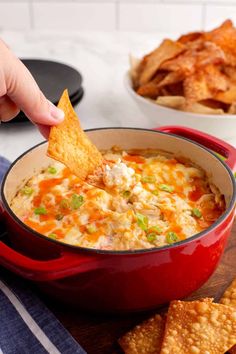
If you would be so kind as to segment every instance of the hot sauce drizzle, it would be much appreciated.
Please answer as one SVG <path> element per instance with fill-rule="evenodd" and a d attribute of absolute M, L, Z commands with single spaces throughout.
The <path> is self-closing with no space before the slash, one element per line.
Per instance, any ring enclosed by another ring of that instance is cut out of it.
<path fill-rule="evenodd" d="M 86 240 L 92 244 L 97 242 L 101 236 L 105 235 L 105 229 L 107 214 L 102 209 L 97 207 L 94 201 L 98 200 L 102 195 L 101 190 L 92 187 L 86 188 L 77 177 L 71 174 L 69 168 L 64 168 L 61 172 L 60 177 L 48 178 L 41 180 L 38 185 L 38 192 L 33 198 L 32 203 L 35 208 L 42 207 L 46 209 L 46 213 L 38 214 L 38 221 L 32 220 L 32 215 L 25 218 L 24 221 L 28 226 L 40 233 L 50 236 L 50 233 L 55 239 L 64 240 L 67 235 L 75 226 Z M 208 185 L 204 179 L 195 177 L 189 182 L 182 170 L 178 170 L 179 161 L 173 157 L 163 161 L 156 160 L 154 156 L 148 164 L 146 157 L 136 154 L 128 154 L 121 157 L 121 160 L 134 169 L 136 174 L 140 175 L 140 180 L 142 183 L 142 188 L 150 193 L 154 192 L 157 197 L 161 191 L 170 202 L 174 204 L 176 196 L 187 202 L 190 207 L 194 208 L 202 196 L 211 192 Z M 220 207 L 214 202 L 199 206 L 199 212 L 194 217 L 198 226 L 199 231 L 208 227 L 223 213 L 225 207 Z M 176 221 L 176 214 L 173 210 L 166 208 L 165 203 L 158 206 L 161 213 L 161 218 L 168 223 L 169 227 L 165 230 L 165 234 L 170 233 L 177 235 L 178 240 L 184 240 L 186 236 L 181 225 Z M 82 195 L 85 200 L 86 206 L 88 224 L 93 226 L 94 229 L 89 230 L 80 219 L 80 211 L 72 208 L 70 203 L 74 194 Z M 67 180 L 68 190 L 62 195 L 60 191 L 57 187 L 66 181 Z M 136 221 L 135 212 L 130 209 L 127 214 L 132 214 L 133 222 L 130 226 L 130 230 L 134 230 Z M 113 196 L 118 196 L 121 194 L 115 190 L 110 190 Z M 185 191 L 186 183 L 188 183 L 188 192 Z M 155 172 L 158 166 L 160 172 Z M 109 159 L 109 166 L 113 162 Z M 127 196 L 129 191 L 125 191 Z"/>

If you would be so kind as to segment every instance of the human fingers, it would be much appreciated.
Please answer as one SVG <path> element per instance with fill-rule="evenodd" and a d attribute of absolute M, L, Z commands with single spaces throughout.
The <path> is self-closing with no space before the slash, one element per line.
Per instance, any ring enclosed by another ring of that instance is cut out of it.
<path fill-rule="evenodd" d="M 49 102 L 40 90 L 37 84 L 28 70 L 19 59 L 15 57 L 11 51 L 4 45 L 0 48 L 3 52 L 4 60 L 4 71 L 5 83 L 8 97 L 22 110 L 31 121 L 37 124 L 50 125 L 57 125 L 64 119 L 64 112 Z"/>
<path fill-rule="evenodd" d="M 0 122 L 6 122 L 12 119 L 19 113 L 19 109 L 16 105 L 9 97 L 5 96 L 1 97 L 0 98 Z"/>

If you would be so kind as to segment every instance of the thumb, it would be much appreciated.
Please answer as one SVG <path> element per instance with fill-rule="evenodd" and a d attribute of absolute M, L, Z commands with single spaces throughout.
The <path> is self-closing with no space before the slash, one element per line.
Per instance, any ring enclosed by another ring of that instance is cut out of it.
<path fill-rule="evenodd" d="M 57 125 L 63 120 L 64 116 L 64 112 L 49 102 L 40 90 L 37 84 L 28 70 L 19 59 L 14 56 L 7 48 L 9 58 L 6 75 L 6 80 L 7 94 L 10 98 L 25 114 L 33 123 L 47 125 Z"/>

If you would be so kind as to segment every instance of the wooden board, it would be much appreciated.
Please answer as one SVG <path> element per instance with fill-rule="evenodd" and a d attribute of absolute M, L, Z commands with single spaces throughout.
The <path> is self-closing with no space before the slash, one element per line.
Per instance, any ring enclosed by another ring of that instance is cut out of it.
<path fill-rule="evenodd" d="M 55 314 L 62 323 L 87 352 L 89 354 L 117 354 L 121 353 L 117 341 L 118 338 L 134 326 L 158 311 L 141 314 L 133 314 L 120 317 L 118 316 L 107 316 L 88 314 L 82 314 L 78 311 L 64 307 L 51 301 L 46 298 L 42 298 L 47 305 Z M 236 222 L 232 232 L 222 259 L 217 269 L 205 285 L 191 295 L 188 299 L 196 299 L 202 297 L 214 297 L 216 302 L 218 301 L 225 289 L 236 275 Z M 160 311 L 164 311 L 164 307 Z"/>

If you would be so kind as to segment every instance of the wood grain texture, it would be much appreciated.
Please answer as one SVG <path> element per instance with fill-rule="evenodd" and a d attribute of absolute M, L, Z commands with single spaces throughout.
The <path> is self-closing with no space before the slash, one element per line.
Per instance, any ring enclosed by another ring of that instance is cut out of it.
<path fill-rule="evenodd" d="M 131 314 L 123 316 L 109 316 L 81 313 L 81 312 L 55 303 L 45 297 L 43 298 L 49 308 L 53 311 L 58 318 L 67 329 L 89 354 L 119 354 L 121 351 L 117 343 L 118 338 L 128 331 L 134 326 L 155 313 L 160 313 L 164 312 L 166 308 L 164 307 L 158 310 L 147 313 L 137 314 Z M 197 299 L 204 297 L 214 297 L 216 302 L 219 300 L 225 290 L 236 275 L 236 222 L 235 224 L 223 256 L 217 269 L 205 285 L 188 297 L 187 300 Z"/>

